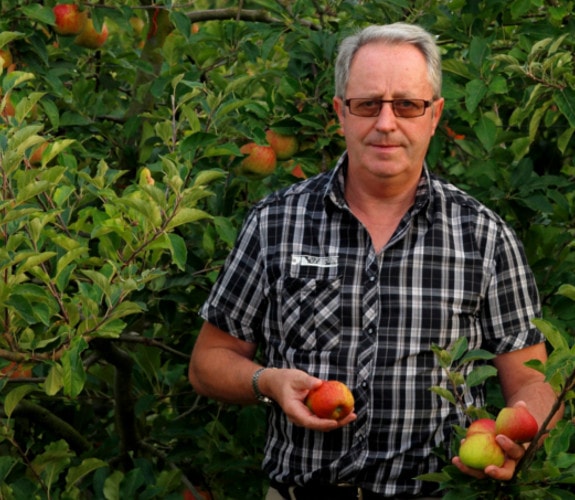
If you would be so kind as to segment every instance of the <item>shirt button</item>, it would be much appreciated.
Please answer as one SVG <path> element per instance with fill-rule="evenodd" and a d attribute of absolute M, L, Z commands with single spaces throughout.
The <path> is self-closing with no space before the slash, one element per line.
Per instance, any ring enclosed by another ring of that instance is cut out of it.
<path fill-rule="evenodd" d="M 376 277 L 374 276 L 370 276 L 369 280 L 370 282 L 374 282 L 376 279 Z"/>
<path fill-rule="evenodd" d="M 361 384 L 362 389 L 363 388 L 367 388 L 368 387 L 368 383 L 367 381 L 363 381 Z"/>
<path fill-rule="evenodd" d="M 367 332 L 370 336 L 371 335 L 374 333 L 374 329 L 373 327 L 369 327 L 367 330 Z"/>

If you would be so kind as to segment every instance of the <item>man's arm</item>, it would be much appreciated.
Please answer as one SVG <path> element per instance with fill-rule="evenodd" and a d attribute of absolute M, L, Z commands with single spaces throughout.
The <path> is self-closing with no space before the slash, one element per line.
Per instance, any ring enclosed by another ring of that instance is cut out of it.
<path fill-rule="evenodd" d="M 252 375 L 259 367 L 253 360 L 257 348 L 256 344 L 246 342 L 232 336 L 209 323 L 205 322 L 201 329 L 192 352 L 188 373 L 189 379 L 196 392 L 202 395 L 229 403 L 246 404 L 256 403 L 255 396 L 251 384 Z"/>
<path fill-rule="evenodd" d="M 547 359 L 546 344 L 543 343 L 500 355 L 493 361 L 498 371 L 501 387 L 507 406 L 512 406 L 520 401 L 524 401 L 529 411 L 535 418 L 540 426 L 547 417 L 557 398 L 550 385 L 545 382 L 543 374 L 524 365 L 528 360 L 538 360 L 544 363 Z M 562 410 L 554 416 L 550 426 L 552 426 L 562 418 Z"/>
<path fill-rule="evenodd" d="M 500 355 L 495 358 L 494 363 L 498 371 L 501 388 L 506 402 L 506 406 L 525 405 L 537 421 L 540 427 L 547 417 L 557 398 L 550 385 L 545 382 L 543 374 L 531 368 L 525 366 L 525 362 L 536 359 L 545 362 L 547 358 L 545 343 L 535 345 Z M 499 434 L 496 439 L 506 453 L 506 460 L 502 467 L 490 466 L 486 467 L 485 471 L 472 470 L 461 463 L 458 457 L 454 458 L 453 463 L 464 472 L 479 478 L 489 476 L 498 480 L 507 480 L 512 479 L 517 463 L 523 455 L 525 450 L 523 446 L 514 442 L 505 436 Z M 555 414 L 550 424 L 551 428 L 562 418 L 563 412 L 562 410 Z"/>
<path fill-rule="evenodd" d="M 261 366 L 253 361 L 257 345 L 238 339 L 209 323 L 205 322 L 196 341 L 191 357 L 188 374 L 191 384 L 199 394 L 229 403 L 242 404 L 257 403 L 252 386 L 253 375 Z M 354 412 L 340 421 L 317 418 L 303 403 L 310 389 L 321 385 L 321 380 L 311 376 L 299 369 L 272 369 L 262 371 L 258 385 L 260 392 L 276 401 L 294 424 L 321 431 L 329 431 L 348 424 L 357 418 Z"/>

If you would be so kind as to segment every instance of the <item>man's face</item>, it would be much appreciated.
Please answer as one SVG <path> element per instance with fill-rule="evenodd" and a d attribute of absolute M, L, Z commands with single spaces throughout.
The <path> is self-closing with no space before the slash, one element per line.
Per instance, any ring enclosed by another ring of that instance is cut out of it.
<path fill-rule="evenodd" d="M 396 117 L 389 102 L 384 104 L 378 117 L 365 117 L 352 115 L 341 99 L 336 96 L 334 106 L 343 128 L 348 150 L 350 176 L 369 182 L 380 180 L 393 180 L 411 185 L 419 178 L 430 140 L 436 129 L 443 107 L 443 99 L 439 99 L 426 109 L 424 115 L 412 118 Z M 345 98 L 395 99 L 399 98 L 433 100 L 433 90 L 429 80 L 425 58 L 417 48 L 407 44 L 393 45 L 377 42 L 363 46 L 358 50 L 352 63 Z"/>

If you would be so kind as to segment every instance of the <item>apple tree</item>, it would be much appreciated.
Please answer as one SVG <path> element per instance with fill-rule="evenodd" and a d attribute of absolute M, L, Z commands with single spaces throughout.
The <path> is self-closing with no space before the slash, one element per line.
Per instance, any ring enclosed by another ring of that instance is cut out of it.
<path fill-rule="evenodd" d="M 189 354 L 201 322 L 197 315 L 250 205 L 267 193 L 332 167 L 345 146 L 331 108 L 333 62 L 340 39 L 363 25 L 401 20 L 418 23 L 436 33 L 444 58 L 445 116 L 427 157 L 430 167 L 498 211 L 522 237 L 541 292 L 545 318 L 536 321 L 549 340 L 550 362 L 537 368 L 546 373 L 567 406 L 566 417 L 541 450 L 533 450 L 523 474 L 506 486 L 470 482 L 447 468 L 430 478 L 443 487 L 446 497 L 487 491 L 491 494 L 562 494 L 575 468 L 575 442 L 572 426 L 575 258 L 575 142 L 573 1 L 547 5 L 535 0 L 461 2 L 454 0 L 315 0 L 194 1 L 106 0 L 95 2 L 2 0 L 0 4 L 0 271 L 0 405 L 0 498 L 182 498 L 261 498 L 268 485 L 260 469 L 265 420 L 262 408 L 226 406 L 195 395 L 186 376 Z M 460 362 L 478 363 L 474 381 L 490 386 L 490 412 L 502 404 L 486 353 L 466 353 L 464 344 L 437 347 L 445 368 L 456 381 Z M 81 32 L 66 33 L 54 8 L 60 2 L 80 15 Z M 275 159 L 261 170 L 246 169 L 246 159 L 255 147 L 272 148 Z"/>

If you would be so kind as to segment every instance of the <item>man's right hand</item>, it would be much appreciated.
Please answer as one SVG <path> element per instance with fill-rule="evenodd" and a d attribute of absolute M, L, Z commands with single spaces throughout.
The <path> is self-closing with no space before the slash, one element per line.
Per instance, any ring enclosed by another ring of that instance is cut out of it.
<path fill-rule="evenodd" d="M 353 412 L 343 419 L 338 420 L 319 418 L 306 406 L 305 401 L 309 391 L 321 385 L 322 380 L 311 376 L 303 371 L 296 369 L 269 369 L 264 371 L 260 377 L 260 390 L 279 404 L 290 421 L 296 425 L 314 430 L 325 432 L 331 431 L 349 424 L 356 419 L 357 415 Z"/>

